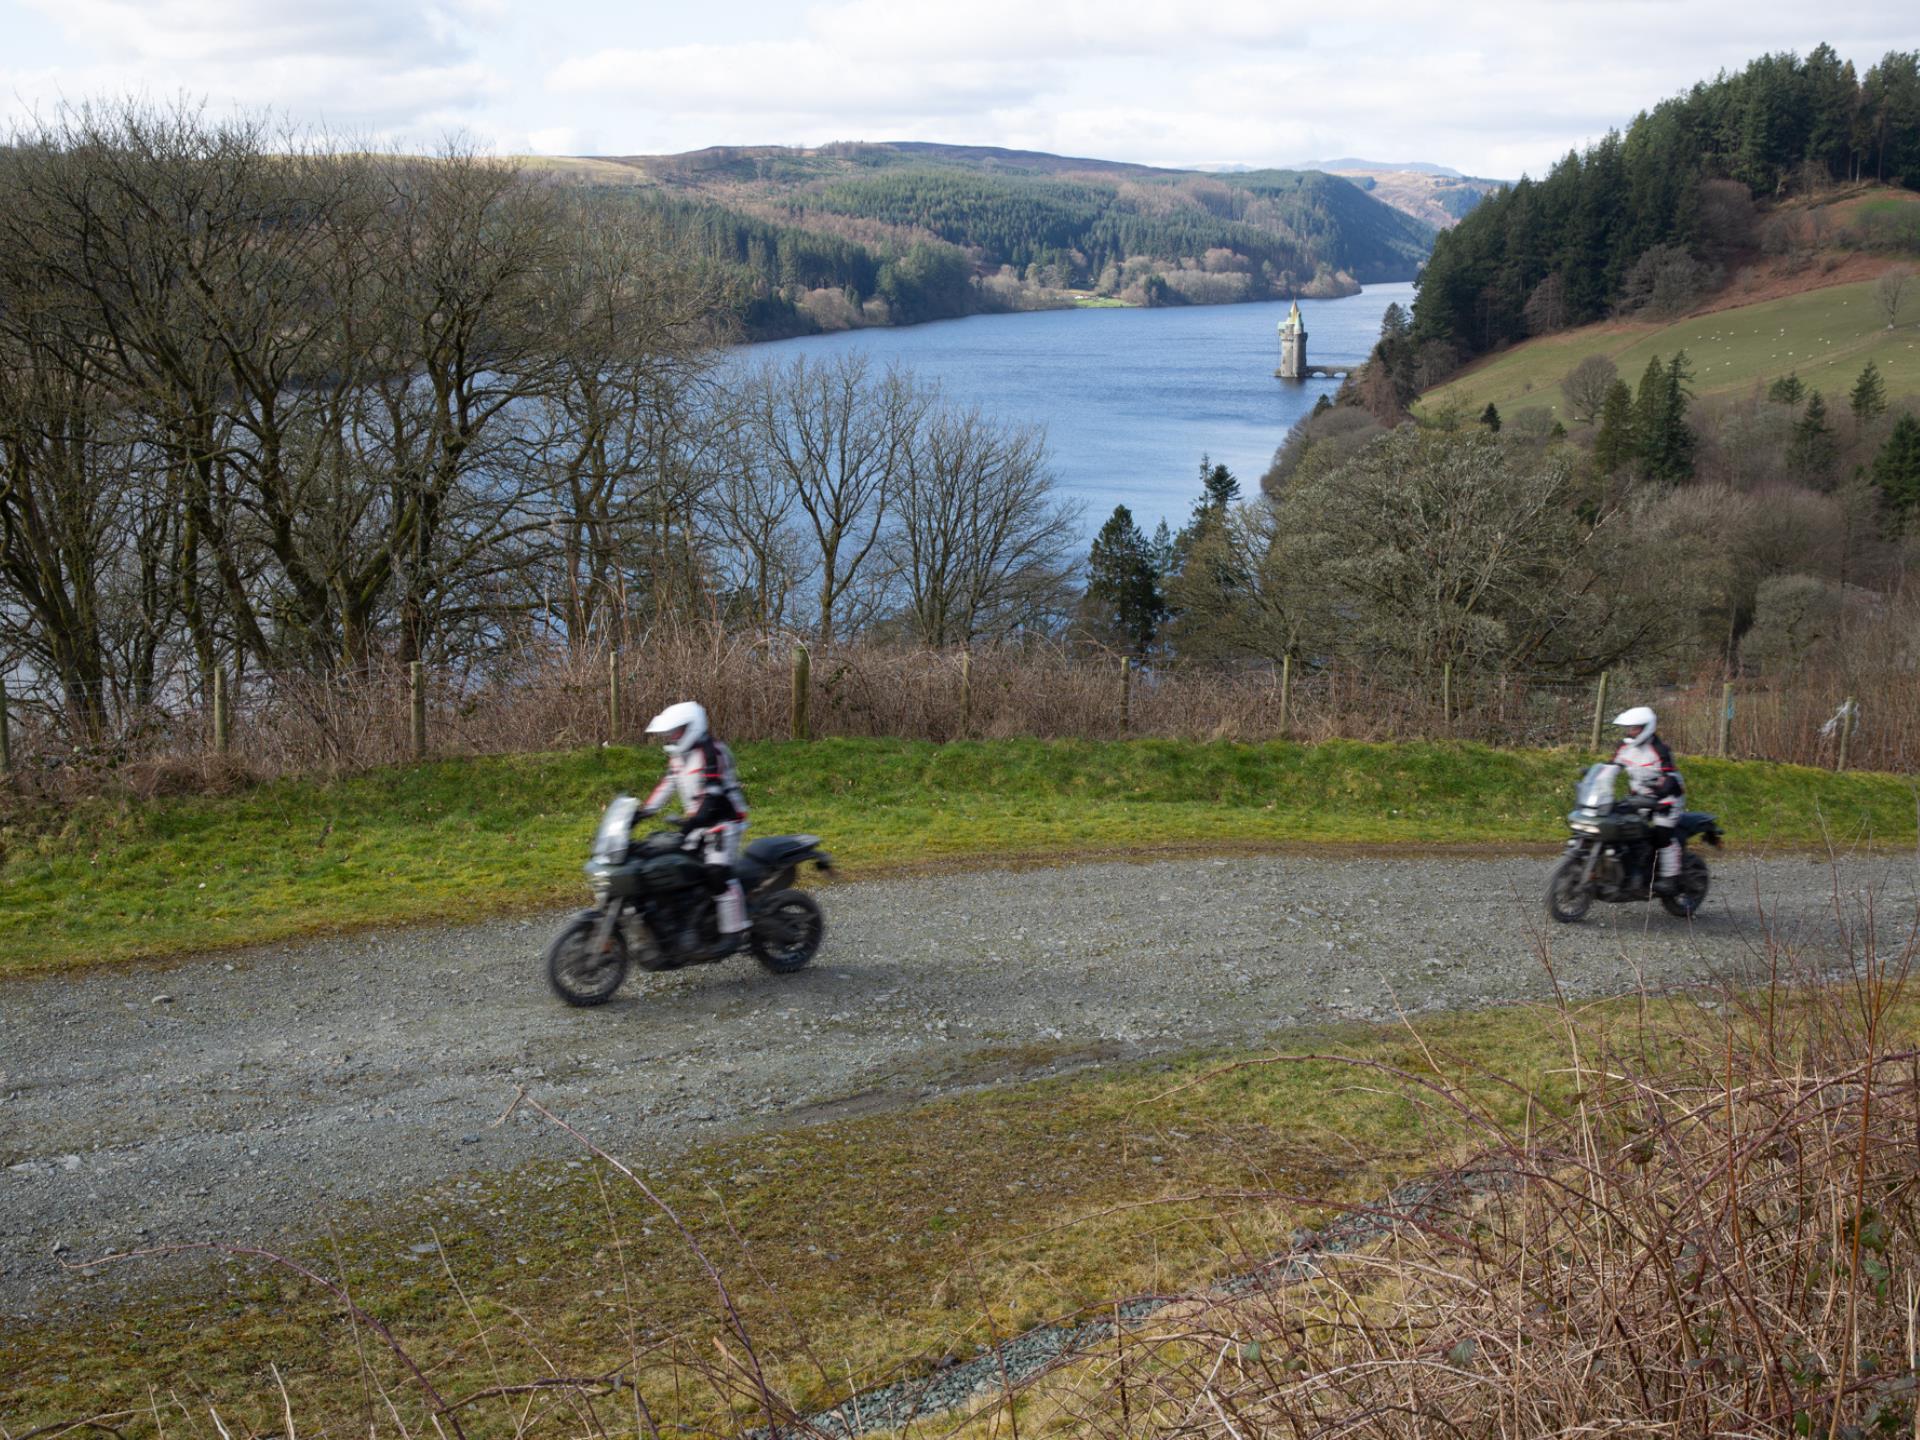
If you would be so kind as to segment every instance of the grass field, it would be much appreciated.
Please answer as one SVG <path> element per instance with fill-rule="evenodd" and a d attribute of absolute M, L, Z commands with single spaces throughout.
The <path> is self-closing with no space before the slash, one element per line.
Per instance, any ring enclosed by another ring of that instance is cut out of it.
<path fill-rule="evenodd" d="M 7 833 L 0 869 L 0 975 L 43 972 L 96 962 L 174 955 L 333 929 L 454 918 L 567 903 L 583 896 L 579 872 L 599 812 L 613 793 L 650 786 L 661 762 L 656 752 L 617 748 L 440 762 L 329 781 L 280 781 L 227 796 L 90 803 L 49 833 Z M 821 834 L 849 876 L 927 863 L 1040 859 L 1092 852 L 1301 843 L 1555 843 L 1582 757 L 1570 751 L 1510 752 L 1469 745 L 1018 741 L 953 743 L 834 740 L 803 744 L 743 744 L 738 755 L 759 836 L 800 829 Z M 1915 837 L 1915 790 L 1907 778 L 1684 758 L 1694 803 L 1719 813 L 1737 845 L 1908 843 Z"/>
<path fill-rule="evenodd" d="M 1530 341 L 1487 360 L 1426 395 L 1419 404 L 1426 414 L 1453 407 L 1475 415 L 1491 401 L 1507 419 L 1529 408 L 1543 408 L 1572 424 L 1561 387 L 1566 374 L 1591 354 L 1610 358 L 1629 385 L 1636 385 L 1649 360 L 1685 349 L 1693 369 L 1696 395 L 1739 393 L 1791 372 L 1828 397 L 1830 410 L 1841 404 L 1868 359 L 1877 364 L 1890 397 L 1920 394 L 1920 284 L 1910 287 L 1893 331 L 1873 301 L 1873 281 L 1831 287 L 1664 324 L 1606 323 Z"/>

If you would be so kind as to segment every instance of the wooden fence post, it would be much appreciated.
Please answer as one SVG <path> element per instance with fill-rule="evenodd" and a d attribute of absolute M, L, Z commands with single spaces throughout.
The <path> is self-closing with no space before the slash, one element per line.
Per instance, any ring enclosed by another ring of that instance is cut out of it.
<path fill-rule="evenodd" d="M 1721 708 L 1718 723 L 1716 754 L 1721 758 L 1725 758 L 1729 755 L 1730 734 L 1734 703 L 1732 682 L 1723 683 Z"/>
<path fill-rule="evenodd" d="M 621 732 L 621 697 L 620 652 L 617 647 L 610 650 L 608 673 L 608 744 L 618 744 Z"/>
<path fill-rule="evenodd" d="M 810 653 L 806 644 L 798 644 L 795 649 L 792 667 L 792 678 L 790 723 L 791 737 L 796 740 L 810 740 Z"/>
<path fill-rule="evenodd" d="M 424 759 L 426 754 L 426 717 L 424 667 L 421 661 L 416 660 L 409 663 L 410 700 L 410 732 L 412 757 L 417 761 Z"/>
<path fill-rule="evenodd" d="M 1280 682 L 1280 711 L 1279 734 L 1282 739 L 1287 738 L 1290 725 L 1290 655 L 1283 655 L 1282 660 Z"/>
<path fill-rule="evenodd" d="M 1855 703 L 1853 697 L 1849 696 L 1843 700 L 1839 733 L 1839 743 L 1836 770 L 1848 769 L 1851 736 L 1853 732 L 1855 720 Z"/>
<path fill-rule="evenodd" d="M 972 700 L 970 670 L 970 650 L 962 650 L 960 657 L 960 713 L 959 736 L 964 739 L 970 735 Z"/>
<path fill-rule="evenodd" d="M 1451 660 L 1443 662 L 1443 669 L 1441 693 L 1443 728 L 1451 731 L 1452 721 L 1452 671 Z"/>
<path fill-rule="evenodd" d="M 4 677 L 0 677 L 0 782 L 12 779 L 12 767 L 10 741 L 10 726 L 8 708 L 8 699 Z"/>
<path fill-rule="evenodd" d="M 212 699 L 213 713 L 213 743 L 215 754 L 224 758 L 229 752 L 231 718 L 230 713 L 230 699 L 224 667 L 216 667 L 213 673 Z"/>
<path fill-rule="evenodd" d="M 1603 723 L 1607 706 L 1610 672 L 1603 670 L 1598 680 L 1595 704 L 1590 736 L 1589 748 L 1593 751 L 1600 750 Z"/>
<path fill-rule="evenodd" d="M 1123 655 L 1120 662 L 1120 727 L 1123 734 L 1128 733 L 1130 727 L 1132 657 Z"/>

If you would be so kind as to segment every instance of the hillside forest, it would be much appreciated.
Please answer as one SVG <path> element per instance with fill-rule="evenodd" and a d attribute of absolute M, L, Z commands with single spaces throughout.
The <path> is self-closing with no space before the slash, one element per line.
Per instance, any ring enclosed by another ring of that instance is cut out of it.
<path fill-rule="evenodd" d="M 1371 196 L 1372 178 L 1273 170 L 1214 175 L 989 149 L 927 145 L 841 144 L 811 150 L 731 148 L 550 170 L 553 177 L 589 189 L 667 236 L 676 253 L 723 290 L 749 338 L 1099 301 L 1152 306 L 1352 294 L 1363 284 L 1412 278 L 1430 248 L 1434 227 Z"/>

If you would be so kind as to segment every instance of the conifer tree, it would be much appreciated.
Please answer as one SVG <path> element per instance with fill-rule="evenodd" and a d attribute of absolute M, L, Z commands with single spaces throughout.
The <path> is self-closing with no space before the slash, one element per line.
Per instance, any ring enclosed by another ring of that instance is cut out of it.
<path fill-rule="evenodd" d="M 1767 398 L 1771 402 L 1796 408 L 1805 395 L 1805 387 L 1794 372 L 1790 372 L 1785 376 L 1777 379 L 1768 387 Z"/>
<path fill-rule="evenodd" d="M 1870 476 L 1897 528 L 1911 527 L 1920 498 L 1920 420 L 1910 413 L 1902 413 L 1873 461 Z"/>
<path fill-rule="evenodd" d="M 1832 428 L 1828 422 L 1825 402 L 1820 392 L 1816 390 L 1810 393 L 1804 413 L 1795 426 L 1788 452 L 1788 464 L 1804 479 L 1824 487 L 1830 476 L 1838 452 Z"/>
<path fill-rule="evenodd" d="M 1166 611 L 1151 548 L 1128 508 L 1119 504 L 1098 533 L 1091 547 L 1086 595 L 1092 618 L 1101 629 L 1111 631 L 1134 656 L 1144 655 L 1151 646 Z"/>
<path fill-rule="evenodd" d="M 1662 447 L 1657 478 L 1673 483 L 1692 478 L 1694 470 L 1695 437 L 1686 419 L 1691 396 L 1688 384 L 1692 377 L 1685 350 L 1676 351 L 1667 369 L 1662 391 Z"/>
<path fill-rule="evenodd" d="M 1615 380 L 1608 390 L 1601 409 L 1593 452 L 1596 468 L 1603 474 L 1613 474 L 1631 463 L 1635 452 L 1633 428 L 1633 396 L 1624 380 Z"/>
<path fill-rule="evenodd" d="M 1491 431 L 1497 433 L 1501 428 L 1502 423 L 1500 415 L 1494 403 L 1489 401 L 1479 418 L 1479 422 L 1485 426 Z"/>
<path fill-rule="evenodd" d="M 1635 392 L 1633 411 L 1633 460 L 1638 473 L 1645 477 L 1651 477 L 1662 446 L 1663 419 L 1665 411 L 1665 370 L 1657 354 L 1650 359 Z"/>
<path fill-rule="evenodd" d="M 1875 362 L 1870 359 L 1862 370 L 1850 395 L 1850 409 L 1856 421 L 1863 423 L 1873 420 L 1886 411 L 1887 405 L 1884 387 Z"/>

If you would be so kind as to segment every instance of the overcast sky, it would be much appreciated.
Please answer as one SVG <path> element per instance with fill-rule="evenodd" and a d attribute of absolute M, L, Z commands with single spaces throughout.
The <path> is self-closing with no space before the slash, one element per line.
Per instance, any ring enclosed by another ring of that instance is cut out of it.
<path fill-rule="evenodd" d="M 1920 44 L 1914 0 L 1857 0 L 1836 9 L 1766 0 L 1566 0 L 1562 3 L 1372 3 L 1299 7 L 1268 0 L 966 0 L 824 0 L 820 3 L 540 0 L 0 0 L 0 105 L 14 122 L 80 99 L 129 94 L 278 112 L 359 137 L 422 148 L 457 132 L 504 153 L 635 154 L 730 144 L 906 139 L 1001 145 L 1159 164 L 1269 164 L 1339 156 L 1432 161 L 1490 177 L 1533 173 L 1658 99 L 1768 49 L 1807 50 L 1824 39 L 1863 69 L 1887 50 Z"/>

